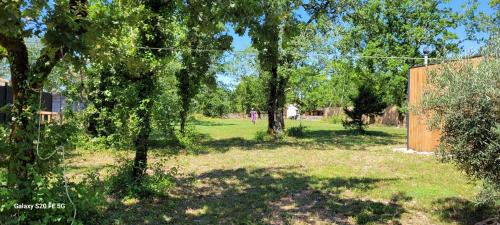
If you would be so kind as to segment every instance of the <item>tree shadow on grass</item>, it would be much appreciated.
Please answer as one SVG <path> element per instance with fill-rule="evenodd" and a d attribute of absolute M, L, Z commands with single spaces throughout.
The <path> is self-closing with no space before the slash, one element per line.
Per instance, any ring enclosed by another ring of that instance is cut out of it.
<path fill-rule="evenodd" d="M 434 213 L 439 217 L 446 222 L 452 222 L 463 225 L 471 225 L 489 218 L 498 218 L 500 215 L 500 208 L 492 206 L 484 205 L 479 206 L 468 200 L 460 198 L 454 197 L 449 197 L 436 200 L 432 204 L 434 209 Z"/>
<path fill-rule="evenodd" d="M 364 147 L 367 145 L 384 145 L 399 144 L 401 139 L 405 136 L 401 134 L 391 134 L 386 132 L 378 131 L 367 131 L 363 134 L 358 133 L 354 131 L 346 130 L 316 130 L 310 131 L 306 130 L 302 139 L 312 139 L 316 144 L 325 145 L 336 145 L 343 148 L 347 149 L 351 149 L 359 147 Z"/>
<path fill-rule="evenodd" d="M 361 192 L 376 188 L 378 182 L 391 182 L 396 179 L 359 178 L 351 177 L 337 177 L 329 179 L 321 179 L 289 171 L 295 169 L 290 167 L 279 168 L 241 169 L 214 170 L 198 175 L 192 174 L 179 179 L 178 186 L 171 191 L 169 199 L 160 199 L 158 204 L 151 200 L 144 201 L 132 206 L 122 206 L 118 209 L 128 212 L 124 214 L 154 215 L 157 222 L 150 224 L 162 224 L 167 222 L 171 224 L 288 224 L 296 222 L 309 224 L 313 223 L 336 224 L 351 224 L 353 219 L 358 224 L 398 222 L 401 216 L 405 211 L 402 206 L 402 202 L 410 199 L 406 197 L 396 197 L 385 202 L 365 199 L 341 197 L 341 193 L 347 190 Z M 127 223 L 133 223 L 144 224 L 144 218 L 138 217 L 133 219 L 127 217 Z M 110 210 L 111 218 L 119 219 L 116 211 Z"/>
<path fill-rule="evenodd" d="M 114 165 L 110 164 L 93 164 L 89 165 L 85 164 L 87 165 L 69 165 L 65 166 L 65 169 L 69 171 L 67 172 L 72 172 L 77 174 L 82 175 L 87 172 L 96 171 L 102 171 L 108 169 L 110 169 L 114 167 Z"/>
<path fill-rule="evenodd" d="M 162 137 L 158 135 L 154 137 L 149 139 L 148 143 L 150 148 L 152 153 L 153 152 L 163 156 L 168 156 L 177 154 L 183 151 L 194 154 L 209 153 L 211 149 L 202 148 L 202 146 L 198 146 L 198 143 L 202 143 L 203 141 L 212 140 L 212 139 L 208 134 L 200 133 L 195 133 L 190 137 L 193 143 L 189 150 L 187 147 L 182 147 L 180 141 L 174 137 L 170 136 L 171 137 Z"/>
<path fill-rule="evenodd" d="M 303 136 L 296 138 L 291 138 L 283 140 L 279 140 L 261 141 L 245 139 L 241 137 L 237 137 L 222 139 L 212 139 L 209 137 L 201 141 L 202 145 L 214 151 L 221 152 L 227 152 L 230 148 L 235 147 L 247 150 L 262 149 L 275 149 L 281 147 L 294 147 L 304 149 L 326 149 L 334 147 L 349 150 L 365 150 L 367 146 L 380 145 L 390 145 L 401 144 L 404 137 L 404 134 L 392 134 L 380 131 L 367 131 L 364 135 L 347 130 L 305 130 Z"/>

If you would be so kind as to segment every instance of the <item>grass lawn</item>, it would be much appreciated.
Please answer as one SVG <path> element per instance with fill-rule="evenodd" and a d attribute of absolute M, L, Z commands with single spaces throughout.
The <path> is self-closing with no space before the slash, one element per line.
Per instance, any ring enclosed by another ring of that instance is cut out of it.
<path fill-rule="evenodd" d="M 257 131 L 265 131 L 267 121 L 259 120 L 255 126 L 247 120 L 227 119 L 202 119 L 196 122 L 196 129 L 200 134 L 199 149 L 195 154 L 179 153 L 173 158 L 169 158 L 168 165 L 178 166 L 177 185 L 162 197 L 116 201 L 112 202 L 106 212 L 106 219 L 103 224 L 319 224 L 466 224 L 480 221 L 485 215 L 471 211 L 472 205 L 471 200 L 478 190 L 476 184 L 468 182 L 466 178 L 451 165 L 440 163 L 435 156 L 408 154 L 391 151 L 395 146 L 404 146 L 406 140 L 405 129 L 388 127 L 371 127 L 366 135 L 353 134 L 336 125 L 321 121 L 302 121 L 306 128 L 303 138 L 286 138 L 277 142 L 269 141 L 256 141 L 255 136 Z M 79 151 L 69 161 L 72 176 L 90 170 L 104 171 L 115 162 L 117 155 L 124 154 L 131 158 L 133 152 L 95 151 Z M 171 149 L 155 148 L 150 155 L 150 162 L 167 157 L 165 152 L 172 152 Z M 286 121 L 287 127 L 298 126 L 298 121 Z"/>

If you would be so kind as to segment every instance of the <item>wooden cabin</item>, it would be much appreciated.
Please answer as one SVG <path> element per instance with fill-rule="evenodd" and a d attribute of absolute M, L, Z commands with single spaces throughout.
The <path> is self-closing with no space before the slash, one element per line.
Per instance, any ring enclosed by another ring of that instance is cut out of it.
<path fill-rule="evenodd" d="M 41 110 L 39 114 L 42 123 L 56 121 L 63 122 L 62 109 L 65 103 L 64 97 L 53 93 L 43 92 L 42 95 L 42 99 Z M 7 104 L 12 104 L 13 100 L 12 91 L 12 87 L 10 87 L 10 83 L 8 80 L 0 78 L 0 108 Z M 8 113 L 0 112 L 0 123 L 8 123 L 11 121 L 11 117 Z"/>

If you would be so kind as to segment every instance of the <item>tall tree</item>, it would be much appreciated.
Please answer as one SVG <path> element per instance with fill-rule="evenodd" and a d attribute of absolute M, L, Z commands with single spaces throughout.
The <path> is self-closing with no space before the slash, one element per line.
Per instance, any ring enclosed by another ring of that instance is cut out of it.
<path fill-rule="evenodd" d="M 344 17 L 344 22 L 350 25 L 342 28 L 340 32 L 342 36 L 337 46 L 343 54 L 351 53 L 369 56 L 390 56 L 423 58 L 423 54 L 420 50 L 424 47 L 430 50 L 429 57 L 436 57 L 459 51 L 457 35 L 450 30 L 456 28 L 460 18 L 452 9 L 443 5 L 441 1 L 410 0 L 400 1 L 378 0 L 374 1 L 360 2 L 354 6 L 354 11 L 347 13 Z M 377 83 L 384 86 L 384 99 L 386 103 L 400 106 L 404 105 L 406 97 L 408 69 L 412 66 L 422 64 L 423 60 L 387 59 L 358 59 L 358 64 L 361 71 L 368 74 L 377 75 Z"/>
<path fill-rule="evenodd" d="M 168 30 L 168 25 L 172 20 L 171 16 L 175 9 L 175 5 L 173 1 L 153 0 L 144 2 L 145 10 L 145 18 L 143 26 L 139 26 L 139 42 L 140 48 L 137 56 L 145 60 L 149 67 L 142 71 L 137 71 L 138 73 L 134 80 L 136 88 L 137 98 L 137 104 L 133 110 L 133 118 L 135 122 L 133 141 L 136 150 L 134 159 L 133 174 L 132 174 L 136 181 L 140 182 L 145 172 L 147 165 L 148 142 L 151 130 L 151 123 L 156 83 L 158 78 L 157 74 L 160 69 L 161 61 L 171 53 L 171 51 L 159 51 L 158 48 L 170 47 L 172 39 Z"/>
<path fill-rule="evenodd" d="M 191 106 L 191 101 L 199 91 L 202 83 L 215 83 L 215 75 L 209 71 L 211 64 L 220 57 L 224 51 L 229 49 L 231 44 L 232 38 L 228 35 L 223 33 L 225 30 L 224 18 L 225 13 L 221 7 L 217 4 L 209 4 L 203 0 L 190 0 L 184 2 L 181 13 L 182 23 L 184 25 L 186 34 L 184 39 L 181 43 L 183 68 L 176 74 L 178 81 L 178 94 L 181 100 L 180 121 L 180 132 L 184 135 L 187 120 Z"/>
<path fill-rule="evenodd" d="M 388 104 L 399 106 L 404 111 L 406 99 L 408 69 L 412 66 L 423 64 L 423 60 L 392 58 L 391 57 L 423 58 L 422 48 L 428 48 L 430 52 L 429 57 L 441 57 L 460 50 L 458 37 L 453 31 L 465 18 L 444 5 L 444 1 L 408 0 L 397 1 L 383 0 L 364 1 L 360 0 L 342 1 L 314 0 L 309 3 L 307 8 L 314 18 L 322 19 L 325 14 L 337 24 L 335 29 L 338 36 L 335 46 L 343 61 L 339 65 L 352 65 L 355 72 L 365 76 L 372 76 L 377 89 L 383 90 L 384 101 Z M 351 57 L 347 63 L 344 56 L 350 55 L 375 56 L 375 58 L 367 58 Z"/>
<path fill-rule="evenodd" d="M 37 116 L 38 94 L 52 69 L 65 55 L 76 56 L 82 48 L 82 37 L 85 32 L 85 19 L 87 15 L 86 6 L 87 0 L 71 0 L 67 1 L 57 1 L 50 5 L 48 1 L 0 1 L 0 46 L 6 50 L 11 72 L 11 81 L 14 99 L 11 114 L 13 119 L 11 124 L 10 137 L 11 152 L 9 157 L 8 180 L 8 185 L 22 191 L 22 198 L 29 198 L 32 184 L 31 174 L 27 171 L 36 163 L 34 140 L 35 136 L 35 123 Z M 35 63 L 30 64 L 25 39 L 34 36 L 38 36 L 45 45 Z"/>
<path fill-rule="evenodd" d="M 292 38 L 296 36 L 300 31 L 299 26 L 300 22 L 298 18 L 297 11 L 301 4 L 301 1 L 280 0 L 274 1 L 257 0 L 253 1 L 238 1 L 229 5 L 230 9 L 229 12 L 233 12 L 232 22 L 236 25 L 236 32 L 242 36 L 248 29 L 251 38 L 253 47 L 258 51 L 258 58 L 261 70 L 269 75 L 267 90 L 268 133 L 275 136 L 283 133 L 284 125 L 283 108 L 286 102 L 286 89 L 289 79 L 286 73 L 280 71 L 281 67 L 293 61 L 293 54 L 287 54 L 284 50 L 290 46 Z"/>
<path fill-rule="evenodd" d="M 89 10 L 88 18 L 92 25 L 88 27 L 88 32 L 94 34 L 86 36 L 86 45 L 93 47 L 86 50 L 86 65 L 80 68 L 76 77 L 68 77 L 61 82 L 67 89 L 66 98 L 85 102 L 85 124 L 87 132 L 94 137 L 102 137 L 106 144 L 114 147 L 130 145 L 132 141 L 129 129 L 131 125 L 128 121 L 137 102 L 136 95 L 137 83 L 140 72 L 149 71 L 151 67 L 151 57 L 142 57 L 142 50 L 137 46 L 142 46 L 140 28 L 149 28 L 144 23 L 150 14 L 140 2 L 134 1 L 98 1 L 93 3 Z M 71 74 L 71 67 L 69 73 L 66 69 L 66 74 Z"/>

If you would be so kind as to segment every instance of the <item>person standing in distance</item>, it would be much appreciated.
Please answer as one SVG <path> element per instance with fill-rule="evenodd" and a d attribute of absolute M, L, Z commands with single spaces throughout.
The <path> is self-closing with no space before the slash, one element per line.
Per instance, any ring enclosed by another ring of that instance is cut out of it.
<path fill-rule="evenodd" d="M 254 108 L 252 108 L 250 112 L 250 115 L 252 123 L 255 125 L 257 117 L 257 110 L 256 112 Z"/>

